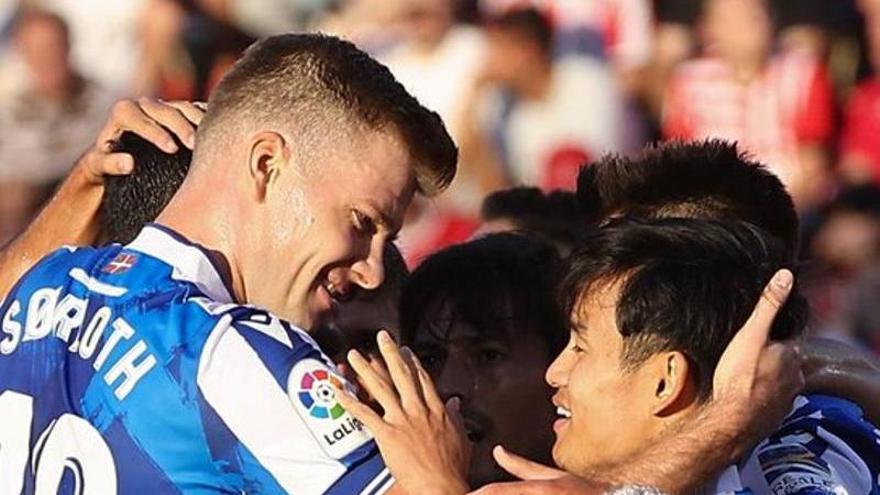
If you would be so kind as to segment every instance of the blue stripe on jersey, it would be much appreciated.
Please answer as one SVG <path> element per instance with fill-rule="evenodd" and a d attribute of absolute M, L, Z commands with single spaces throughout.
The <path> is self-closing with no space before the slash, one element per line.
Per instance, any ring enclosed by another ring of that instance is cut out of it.
<path fill-rule="evenodd" d="M 324 495 L 347 495 L 360 493 L 363 488 L 381 474 L 385 467 L 377 448 L 373 445 L 371 455 L 358 463 L 348 467 L 350 468 L 349 475 L 340 480 L 326 491 Z M 380 487 L 385 483 L 378 483 Z"/>
<path fill-rule="evenodd" d="M 828 451 L 835 449 L 819 434 L 820 430 L 837 437 L 852 450 L 870 471 L 870 479 L 863 481 L 871 486 L 870 495 L 880 495 L 880 430 L 866 420 L 861 409 L 854 403 L 837 397 L 818 395 L 808 395 L 803 405 L 787 417 L 782 427 L 768 439 L 767 444 L 760 448 L 759 458 L 768 483 L 772 483 L 784 475 L 830 477 L 833 472 L 829 465 Z M 806 486 L 796 493 L 807 495 L 824 495 L 832 490 L 817 483 L 816 486 Z M 803 453 L 797 452 L 787 453 L 785 449 L 802 449 Z M 791 442 L 793 437 L 803 437 L 805 441 Z M 777 466 L 779 459 L 785 460 L 785 464 Z M 838 457 L 842 452 L 834 452 Z"/>
<path fill-rule="evenodd" d="M 150 227 L 140 249 L 112 246 L 100 249 L 61 250 L 44 259 L 19 282 L 0 306 L 0 320 L 7 316 L 9 326 L 36 319 L 28 315 L 33 295 L 43 289 L 84 307 L 80 326 L 75 323 L 78 305 L 73 304 L 62 319 L 58 306 L 47 305 L 52 326 L 48 335 L 20 342 L 9 352 L 0 355 L 0 394 L 13 390 L 33 397 L 30 450 L 34 448 L 39 436 L 54 421 L 66 413 L 85 418 L 102 437 L 114 460 L 120 493 L 199 493 L 234 492 L 281 493 L 282 487 L 204 400 L 197 380 L 204 344 L 223 315 L 232 315 L 232 330 L 242 336 L 284 392 L 292 366 L 304 357 L 330 363 L 310 341 L 287 324 L 258 309 L 230 304 L 219 311 L 216 306 L 224 305 L 222 281 L 203 252 Z M 385 469 L 374 443 L 369 441 L 340 461 L 330 461 L 324 452 L 315 452 L 315 463 L 337 462 L 349 471 L 321 483 L 359 493 Z M 80 356 L 78 346 L 88 324 L 99 311 L 110 315 L 109 321 L 122 320 L 132 328 L 132 336 L 119 339 L 98 371 L 94 370 L 96 359 L 110 339 L 112 322 L 96 341 L 96 351 L 90 356 Z M 127 374 L 111 379 L 107 375 L 122 356 L 141 345 L 146 349 L 138 358 L 150 357 L 156 362 L 124 392 L 119 392 Z M 280 325 L 281 333 L 263 332 L 247 322 L 272 319 Z M 106 270 L 121 255 L 132 256 L 130 265 L 118 270 Z M 10 345 L 15 328 L 0 325 L 0 341 Z M 34 491 L 30 464 L 24 479 L 26 494 Z M 309 476 L 309 463 L 292 466 Z M 220 295 L 218 301 L 208 301 L 206 292 Z M 271 336 L 291 342 L 289 347 Z M 70 484 L 68 472 L 62 484 Z M 19 313 L 9 312 L 15 304 Z"/>

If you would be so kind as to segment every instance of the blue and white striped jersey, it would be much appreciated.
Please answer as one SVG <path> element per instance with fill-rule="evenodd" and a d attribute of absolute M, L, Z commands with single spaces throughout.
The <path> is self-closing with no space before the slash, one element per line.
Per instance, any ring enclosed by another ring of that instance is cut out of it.
<path fill-rule="evenodd" d="M 224 492 L 318 494 L 384 493 L 393 482 L 369 433 L 336 402 L 331 383 L 343 381 L 309 335 L 261 309 L 235 304 L 206 253 L 163 227 L 151 224 L 130 245 L 101 248 L 65 248 L 45 258 L 20 281 L 0 306 L 0 493 L 152 494 Z"/>
<path fill-rule="evenodd" d="M 781 427 L 772 436 L 758 444 L 744 461 L 727 469 L 708 492 L 715 494 L 825 495 L 880 495 L 880 430 L 864 419 L 862 411 L 857 405 L 839 398 L 821 395 L 797 396 L 793 410 Z"/>

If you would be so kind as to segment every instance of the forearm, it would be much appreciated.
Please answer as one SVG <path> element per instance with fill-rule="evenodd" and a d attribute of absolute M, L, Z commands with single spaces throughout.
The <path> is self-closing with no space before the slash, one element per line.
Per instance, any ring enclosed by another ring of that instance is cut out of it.
<path fill-rule="evenodd" d="M 725 423 L 712 413 L 711 408 L 705 408 L 694 421 L 688 421 L 685 429 L 667 435 L 644 450 L 640 455 L 626 463 L 611 468 L 597 474 L 596 478 L 608 484 L 617 486 L 631 484 L 652 486 L 670 494 L 694 493 L 709 482 L 742 454 L 737 431 L 731 427 L 725 427 Z"/>
<path fill-rule="evenodd" d="M 93 243 L 99 231 L 99 212 L 103 191 L 103 185 L 90 181 L 84 167 L 78 164 L 27 229 L 0 251 L 0 299 L 2 299 L 20 277 L 38 261 L 47 254 L 65 244 L 80 245 Z"/>

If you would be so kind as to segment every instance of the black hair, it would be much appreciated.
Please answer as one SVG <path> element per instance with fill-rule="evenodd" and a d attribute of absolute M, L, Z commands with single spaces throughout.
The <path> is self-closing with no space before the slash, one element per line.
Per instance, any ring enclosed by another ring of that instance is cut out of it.
<path fill-rule="evenodd" d="M 673 141 L 646 148 L 641 154 L 631 157 L 608 155 L 581 170 L 578 177 L 578 198 L 586 211 L 595 211 L 600 221 L 618 215 L 628 215 L 649 218 L 679 217 L 724 220 L 740 220 L 750 222 L 781 240 L 788 255 L 793 259 L 797 256 L 799 237 L 799 221 L 793 202 L 781 181 L 761 164 L 739 151 L 735 143 L 714 139 L 695 142 L 683 142 Z"/>
<path fill-rule="evenodd" d="M 535 235 L 555 244 L 567 252 L 575 244 L 583 229 L 589 222 L 589 216 L 581 207 L 576 195 L 572 192 L 557 190 L 546 194 L 536 187 L 515 187 L 490 193 L 484 200 L 481 209 L 481 220 L 486 221 L 505 219 L 511 221 L 517 229 Z"/>
<path fill-rule="evenodd" d="M 402 294 L 400 310 L 402 342 L 412 343 L 420 326 L 435 308 L 448 304 L 454 319 L 463 319 L 484 335 L 516 338 L 515 332 L 524 331 L 536 332 L 546 343 L 549 355 L 553 356 L 561 350 L 567 340 L 568 331 L 566 321 L 555 298 L 555 289 L 561 260 L 553 246 L 541 240 L 521 234 L 502 233 L 489 235 L 472 241 L 447 248 L 429 257 L 411 274 Z M 444 340 L 449 335 L 435 335 Z"/>
<path fill-rule="evenodd" d="M 528 7 L 524 8 L 514 8 L 487 20 L 487 28 L 496 29 L 515 33 L 526 38 L 537 45 L 541 51 L 549 56 L 553 53 L 554 45 L 554 31 L 549 19 L 535 8 Z"/>
<path fill-rule="evenodd" d="M 101 207 L 102 238 L 107 241 L 127 244 L 134 239 L 146 223 L 152 222 L 165 207 L 179 188 L 187 174 L 193 153 L 175 137 L 178 150 L 174 155 L 166 153 L 145 139 L 131 132 L 125 132 L 112 146 L 111 151 L 130 154 L 133 158 L 135 166 L 133 172 L 126 176 L 109 176 L 105 178 L 105 190 Z"/>
<path fill-rule="evenodd" d="M 566 263 L 565 275 L 560 287 L 565 311 L 575 322 L 582 302 L 597 290 L 615 283 L 621 283 L 616 308 L 616 324 L 624 342 L 622 361 L 624 370 L 633 370 L 655 353 L 675 350 L 685 354 L 694 367 L 699 400 L 706 401 L 711 395 L 713 373 L 721 355 L 735 333 L 747 320 L 772 276 L 781 268 L 793 269 L 782 242 L 749 223 L 677 218 L 647 220 L 620 218 L 590 232 Z M 771 338 L 778 341 L 802 335 L 809 316 L 806 300 L 794 289 L 773 323 Z"/>

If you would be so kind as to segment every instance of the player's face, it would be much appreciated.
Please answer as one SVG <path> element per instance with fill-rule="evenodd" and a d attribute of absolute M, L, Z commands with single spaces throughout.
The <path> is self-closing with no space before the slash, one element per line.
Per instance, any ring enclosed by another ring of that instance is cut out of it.
<path fill-rule="evenodd" d="M 554 417 L 554 409 L 549 400 L 551 391 L 543 381 L 543 373 L 549 363 L 547 345 L 534 329 L 517 328 L 503 329 L 479 329 L 455 316 L 446 304 L 428 311 L 416 332 L 412 346 L 434 381 L 444 399 L 459 395 L 468 435 L 473 447 L 469 483 L 474 487 L 509 478 L 493 459 L 491 452 L 494 446 L 500 444 L 515 452 L 543 462 L 549 462 L 552 437 L 550 426 Z M 502 325 L 516 325 L 515 321 L 508 319 Z"/>
<path fill-rule="evenodd" d="M 259 248 L 265 260 L 259 283 L 253 283 L 262 293 L 255 301 L 303 328 L 309 329 L 318 317 L 329 312 L 339 299 L 345 299 L 356 285 L 369 290 L 377 287 L 384 281 L 383 246 L 400 228 L 404 213 L 415 192 L 415 183 L 405 146 L 395 134 L 388 132 L 369 132 L 344 140 L 310 169 L 280 185 L 266 194 L 277 196 L 268 200 L 271 218 L 277 222 L 269 236 L 271 244 Z"/>
<path fill-rule="evenodd" d="M 573 327 L 569 343 L 547 370 L 547 382 L 557 389 L 552 401 L 558 408 L 559 417 L 552 426 L 557 439 L 553 449 L 553 460 L 561 467 L 574 474 L 586 474 L 601 466 L 615 463 L 628 458 L 651 441 L 653 436 L 650 405 L 640 401 L 637 391 L 644 388 L 640 370 L 628 371 L 621 370 L 622 339 L 616 324 L 616 304 L 619 289 L 617 283 L 600 288 L 583 298 L 576 315 L 572 315 Z"/>

